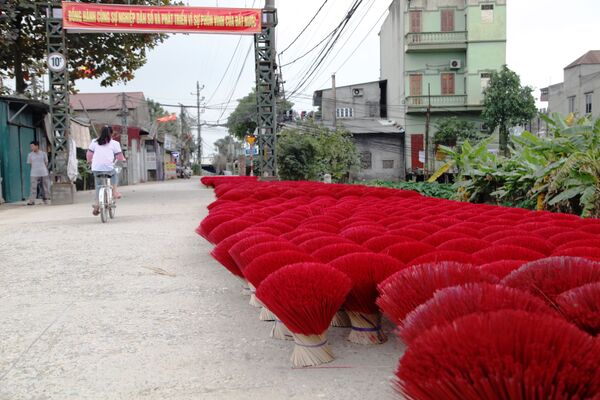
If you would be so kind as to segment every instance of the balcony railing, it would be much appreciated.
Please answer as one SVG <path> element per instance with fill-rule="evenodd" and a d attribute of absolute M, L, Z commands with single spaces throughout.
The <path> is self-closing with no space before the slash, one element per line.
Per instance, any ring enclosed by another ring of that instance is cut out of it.
<path fill-rule="evenodd" d="M 467 31 L 455 31 L 453 32 L 429 32 L 409 33 L 406 35 L 407 45 L 429 45 L 444 44 L 442 45 L 451 44 L 466 44 L 467 40 Z"/>
<path fill-rule="evenodd" d="M 406 103 L 408 107 L 413 107 L 426 108 L 431 100 L 431 107 L 458 107 L 467 105 L 467 95 L 439 95 L 431 96 L 410 96 L 406 98 Z"/>

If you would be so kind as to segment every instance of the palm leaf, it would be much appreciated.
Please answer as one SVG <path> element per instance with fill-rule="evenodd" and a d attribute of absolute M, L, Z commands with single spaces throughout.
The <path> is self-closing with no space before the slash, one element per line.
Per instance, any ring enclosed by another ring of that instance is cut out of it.
<path fill-rule="evenodd" d="M 560 193 L 556 196 L 549 200 L 548 203 L 551 207 L 563 201 L 569 200 L 570 199 L 578 195 L 582 194 L 585 190 L 585 188 L 581 186 L 577 186 L 566 190 Z"/>

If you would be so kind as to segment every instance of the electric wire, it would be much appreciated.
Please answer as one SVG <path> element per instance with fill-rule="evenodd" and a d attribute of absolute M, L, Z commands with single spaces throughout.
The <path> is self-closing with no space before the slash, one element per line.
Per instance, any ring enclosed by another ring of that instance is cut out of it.
<path fill-rule="evenodd" d="M 345 29 L 358 8 L 362 4 L 364 0 L 356 0 L 353 4 L 345 17 L 339 25 L 334 36 L 330 38 L 328 42 L 319 53 L 302 78 L 301 78 L 299 83 L 294 90 L 292 90 L 289 97 L 291 97 L 303 88 L 306 84 L 315 74 L 334 48 Z"/>
<path fill-rule="evenodd" d="M 254 47 L 252 42 L 247 50 L 245 58 L 242 66 L 236 80 L 234 85 L 231 91 L 228 99 L 227 104 L 223 109 L 217 121 L 218 122 L 220 122 L 224 115 L 226 111 L 226 109 L 229 105 L 236 90 L 244 70 L 248 60 L 249 55 L 253 47 Z"/>
<path fill-rule="evenodd" d="M 314 21 L 325 6 L 328 2 L 330 0 L 325 0 L 311 19 L 307 24 L 296 37 L 286 48 L 282 50 L 279 54 L 282 55 L 297 42 L 297 40 L 301 37 Z"/>

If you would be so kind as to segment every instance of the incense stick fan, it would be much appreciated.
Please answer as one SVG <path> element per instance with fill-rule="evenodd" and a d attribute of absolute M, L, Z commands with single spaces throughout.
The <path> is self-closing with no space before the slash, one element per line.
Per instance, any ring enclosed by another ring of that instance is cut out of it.
<path fill-rule="evenodd" d="M 313 257 L 303 251 L 291 250 L 283 250 L 279 251 L 275 251 L 264 254 L 256 258 L 246 265 L 242 267 L 242 271 L 249 283 L 254 287 L 258 288 L 264 279 L 266 279 L 270 274 L 287 265 L 303 262 L 309 262 L 314 261 Z M 260 320 L 265 321 L 276 321 L 275 315 L 266 308 L 258 301 L 261 306 Z"/>
<path fill-rule="evenodd" d="M 328 265 L 317 263 L 302 263 L 285 266 L 272 274 L 262 282 L 257 291 L 257 296 L 288 328 L 293 334 L 295 345 L 292 356 L 292 364 L 296 367 L 316 366 L 333 360 L 333 355 L 326 339 L 326 333 L 332 318 L 344 301 L 351 287 L 350 279 L 344 274 Z"/>
<path fill-rule="evenodd" d="M 367 345 L 384 343 L 387 338 L 381 327 L 381 315 L 376 303 L 378 293 L 377 286 L 381 281 L 402 268 L 403 264 L 391 257 L 379 254 L 366 252 L 351 254 L 338 258 L 330 263 L 330 265 L 347 275 L 352 283 L 352 287 L 343 306 L 350 319 L 352 329 L 349 335 L 348 340 L 354 343 Z"/>

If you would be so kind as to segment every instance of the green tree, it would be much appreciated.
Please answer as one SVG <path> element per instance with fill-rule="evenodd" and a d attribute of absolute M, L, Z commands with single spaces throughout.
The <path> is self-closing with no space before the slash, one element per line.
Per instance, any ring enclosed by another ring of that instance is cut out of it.
<path fill-rule="evenodd" d="M 334 181 L 339 182 L 346 182 L 351 174 L 359 165 L 358 152 L 349 132 L 339 128 L 333 131 L 310 122 L 296 127 L 283 130 L 278 137 L 277 150 L 277 159 L 280 178 L 288 180 L 308 180 L 321 179 L 325 173 L 331 174 Z"/>
<path fill-rule="evenodd" d="M 473 122 L 456 118 L 458 117 L 451 117 L 440 120 L 436 125 L 437 133 L 436 131 L 434 138 L 434 143 L 439 145 L 454 146 L 459 141 L 469 140 L 470 141 L 477 141 L 482 138 L 480 133 Z"/>
<path fill-rule="evenodd" d="M 313 123 L 307 125 L 313 129 L 318 129 L 317 143 L 318 171 L 320 176 L 326 173 L 330 173 L 334 182 L 348 182 L 352 172 L 355 172 L 359 165 L 359 158 L 358 151 L 350 133 L 346 129 L 337 128 L 334 132 L 324 128 L 319 128 Z"/>
<path fill-rule="evenodd" d="M 277 158 L 278 170 L 280 178 L 286 180 L 313 180 L 317 178 L 318 161 L 317 154 L 317 141 L 314 135 L 308 134 L 299 129 L 286 129 L 279 135 L 277 143 Z"/>
<path fill-rule="evenodd" d="M 527 86 L 521 86 L 520 78 L 515 72 L 511 70 L 505 65 L 501 71 L 494 72 L 491 78 L 490 85 L 485 91 L 484 110 L 481 115 L 491 132 L 499 127 L 500 135 L 500 149 L 503 155 L 509 156 L 508 136 L 508 127 L 524 123 L 530 120 L 536 115 L 537 111 L 532 93 L 532 88 Z"/>
<path fill-rule="evenodd" d="M 101 86 L 110 86 L 119 82 L 126 82 L 134 78 L 133 73 L 147 62 L 147 52 L 165 40 L 167 36 L 158 34 L 141 34 L 103 33 L 98 34 L 67 34 L 67 42 L 70 77 L 72 81 L 83 78 L 101 79 Z M 33 74 L 39 76 L 46 72 L 45 63 L 39 63 L 46 58 L 46 35 L 45 20 L 42 16 L 45 10 L 38 9 L 35 1 L 7 0 L 1 5 L 4 17 L 0 19 L 0 71 L 5 71 L 9 78 L 14 79 L 16 93 L 26 93 Z M 125 3 L 145 5 L 157 5 L 157 0 L 115 0 L 110 3 Z M 172 0 L 160 0 L 161 5 L 175 4 Z M 80 0 L 84 2 L 96 3 L 96 0 Z M 86 73 L 78 68 L 87 67 Z"/>
<path fill-rule="evenodd" d="M 242 142 L 236 141 L 234 137 L 230 135 L 226 136 L 226 137 L 218 139 L 214 144 L 215 148 L 217 151 L 213 159 L 213 165 L 218 174 L 222 172 L 227 168 L 227 163 L 232 163 L 236 160 L 236 156 L 242 152 Z"/>
<path fill-rule="evenodd" d="M 243 140 L 246 135 L 252 134 L 256 130 L 258 117 L 257 112 L 257 99 L 255 90 L 252 90 L 248 95 L 238 100 L 238 104 L 235 110 L 229 115 L 227 122 L 227 126 L 230 134 L 241 140 Z M 293 103 L 279 99 L 277 112 L 281 114 L 292 109 L 293 107 Z"/>

